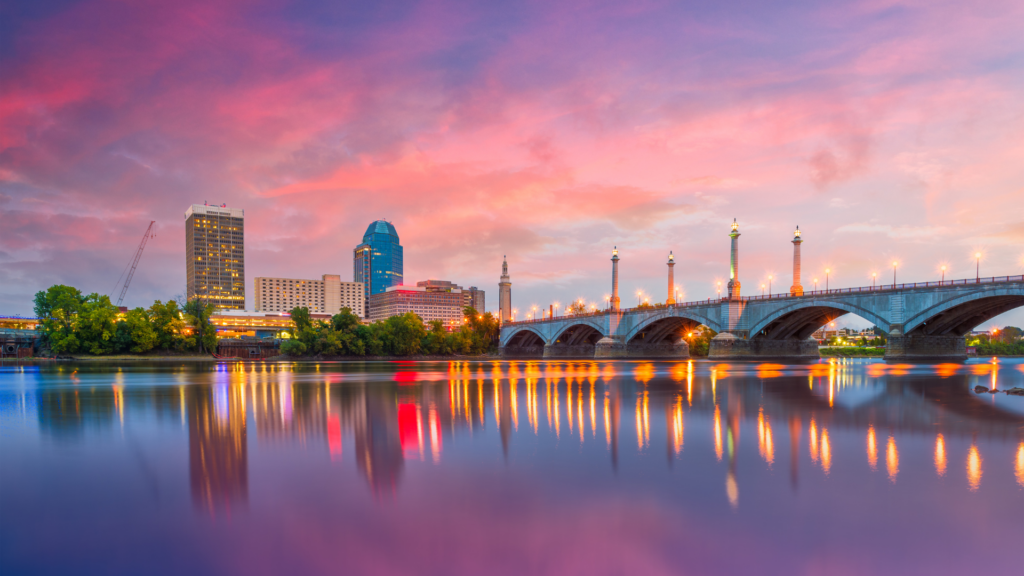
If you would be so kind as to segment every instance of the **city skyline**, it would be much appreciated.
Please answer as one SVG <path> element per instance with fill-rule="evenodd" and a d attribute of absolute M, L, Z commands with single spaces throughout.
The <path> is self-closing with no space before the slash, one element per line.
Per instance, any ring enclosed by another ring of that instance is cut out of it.
<path fill-rule="evenodd" d="M 383 7 L 291 10 L 269 1 L 262 16 L 242 16 L 228 7 L 203 6 L 203 29 L 194 28 L 194 6 L 146 7 L 90 2 L 7 14 L 0 57 L 5 64 L 0 130 L 0 312 L 31 315 L 33 293 L 58 282 L 109 295 L 150 219 L 157 223 L 124 304 L 139 307 L 182 294 L 181 207 L 204 201 L 246 209 L 247 277 L 310 278 L 344 263 L 366 222 L 382 217 L 400 223 L 410 278 L 446 278 L 496 291 L 496 261 L 506 253 L 517 281 L 513 306 L 520 311 L 577 298 L 600 303 L 609 289 L 607 254 L 618 245 L 624 307 L 639 289 L 664 302 L 666 256 L 672 250 L 681 301 L 715 297 L 717 281 L 728 282 L 728 224 L 736 217 L 743 227 L 742 293 L 755 296 L 769 274 L 777 292 L 791 282 L 792 230 L 801 225 L 804 289 L 828 269 L 832 287 L 864 286 L 884 277 L 897 259 L 901 281 L 939 280 L 974 277 L 978 251 L 982 276 L 1019 274 L 1024 266 L 1020 102 L 1024 84 L 1012 63 L 1022 44 L 1018 31 L 1024 6 L 998 1 L 979 11 L 956 3 L 677 7 L 458 7 L 443 2 L 390 16 Z M 1024 310 L 994 318 L 998 325 L 1024 323 Z"/>

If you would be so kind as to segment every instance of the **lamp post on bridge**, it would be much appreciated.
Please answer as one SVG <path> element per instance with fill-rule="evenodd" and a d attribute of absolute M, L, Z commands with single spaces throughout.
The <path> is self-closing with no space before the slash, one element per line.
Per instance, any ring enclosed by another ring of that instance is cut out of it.
<path fill-rule="evenodd" d="M 946 266 L 942 264 L 941 268 L 942 276 L 941 275 L 940 285 L 944 283 L 944 275 L 946 270 Z"/>
<path fill-rule="evenodd" d="M 769 298 L 771 298 L 771 286 L 773 278 L 772 274 L 771 276 L 770 274 L 768 277 L 769 282 L 769 286 L 768 293 Z"/>
<path fill-rule="evenodd" d="M 721 283 L 720 280 L 717 284 L 717 288 L 718 298 L 720 301 L 721 297 Z"/>
<path fill-rule="evenodd" d="M 826 267 L 825 273 L 826 271 L 826 292 L 830 291 L 829 290 L 829 279 L 830 269 Z"/>
<path fill-rule="evenodd" d="M 610 301 L 612 310 L 619 311 L 620 303 L 618 285 L 618 265 L 619 259 L 617 247 L 613 247 L 613 255 L 612 259 L 613 269 L 613 285 L 612 296 Z"/>
<path fill-rule="evenodd" d="M 814 290 L 815 292 L 817 291 L 817 287 L 818 279 L 816 278 L 813 279 L 814 286 Z"/>
<path fill-rule="evenodd" d="M 875 289 L 876 285 L 877 274 L 878 273 L 874 272 L 872 274 L 872 288 Z"/>
<path fill-rule="evenodd" d="M 896 284 L 896 274 L 897 262 L 893 260 L 893 287 L 895 290 Z"/>
<path fill-rule="evenodd" d="M 675 265 L 673 252 L 670 251 L 667 264 L 668 268 L 668 293 L 666 303 L 666 305 L 671 305 L 675 304 L 675 300 L 674 295 L 675 291 L 674 278 L 674 265 Z"/>
<path fill-rule="evenodd" d="M 980 261 L 981 253 L 979 252 L 977 253 L 976 254 L 976 283 L 980 282 Z"/>

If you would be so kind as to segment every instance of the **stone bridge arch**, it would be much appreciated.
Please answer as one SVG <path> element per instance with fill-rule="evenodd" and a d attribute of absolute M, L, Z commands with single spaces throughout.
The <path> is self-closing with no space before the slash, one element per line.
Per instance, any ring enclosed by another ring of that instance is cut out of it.
<path fill-rule="evenodd" d="M 547 344 L 547 340 L 543 334 L 538 330 L 531 326 L 520 326 L 515 328 L 501 338 L 500 345 L 503 348 L 510 346 L 537 345 L 542 346 Z"/>
<path fill-rule="evenodd" d="M 593 319 L 584 317 L 580 318 L 569 317 L 555 330 L 544 347 L 544 358 L 594 358 L 596 351 L 596 343 L 606 335 L 606 329 Z"/>
<path fill-rule="evenodd" d="M 852 313 L 872 322 L 887 333 L 891 327 L 889 321 L 873 311 L 841 300 L 833 300 L 807 299 L 779 308 L 753 324 L 749 333 L 751 338 L 778 340 L 789 339 L 803 340 L 809 338 L 815 331 L 834 319 L 847 313 Z"/>
<path fill-rule="evenodd" d="M 956 296 L 914 312 L 909 309 L 903 328 L 903 333 L 908 336 L 953 336 L 961 338 L 981 324 L 1005 312 L 1024 305 L 1024 284 L 984 285 L 972 293 Z"/>
<path fill-rule="evenodd" d="M 704 315 L 688 310 L 670 309 L 656 312 L 644 318 L 622 336 L 627 356 L 638 357 L 667 357 L 684 358 L 689 357 L 689 347 L 682 335 L 700 325 L 705 325 L 716 331 L 719 323 Z"/>

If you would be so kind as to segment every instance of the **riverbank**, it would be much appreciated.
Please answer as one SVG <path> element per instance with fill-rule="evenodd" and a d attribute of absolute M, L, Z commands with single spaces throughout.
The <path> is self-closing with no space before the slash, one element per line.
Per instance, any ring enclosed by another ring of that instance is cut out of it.
<path fill-rule="evenodd" d="M 822 358 L 845 357 L 865 357 L 880 358 L 884 356 L 885 352 L 885 347 L 819 347 L 819 353 Z"/>

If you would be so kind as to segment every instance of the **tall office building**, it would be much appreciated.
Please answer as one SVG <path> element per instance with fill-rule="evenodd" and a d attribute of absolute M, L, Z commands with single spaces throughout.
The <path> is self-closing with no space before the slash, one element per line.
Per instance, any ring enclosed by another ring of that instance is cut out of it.
<path fill-rule="evenodd" d="M 186 255 L 186 292 L 189 299 L 198 298 L 219 308 L 245 309 L 244 236 L 244 211 L 241 209 L 194 204 L 185 213 Z"/>
<path fill-rule="evenodd" d="M 370 296 L 384 292 L 390 287 L 403 285 L 404 256 L 397 232 L 394 225 L 381 219 L 370 224 L 363 237 L 362 242 L 353 250 L 354 266 L 353 281 L 364 284 L 364 311 L 365 317 L 370 317 Z"/>

